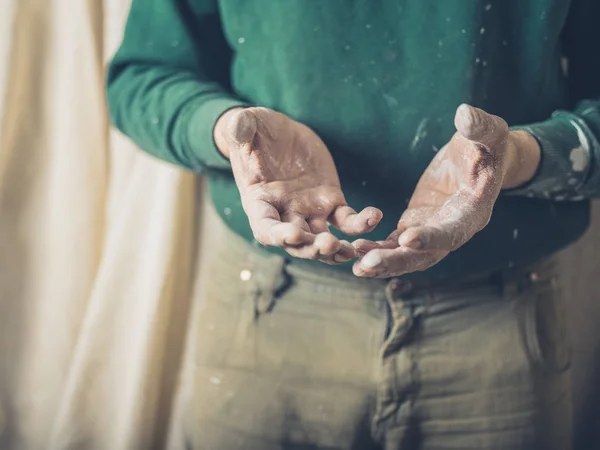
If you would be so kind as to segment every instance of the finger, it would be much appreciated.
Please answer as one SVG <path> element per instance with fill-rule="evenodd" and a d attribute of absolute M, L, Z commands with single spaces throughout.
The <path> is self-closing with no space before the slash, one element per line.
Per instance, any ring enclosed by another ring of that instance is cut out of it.
<path fill-rule="evenodd" d="M 403 233 L 398 237 L 398 245 L 416 250 L 435 250 L 454 251 L 466 243 L 478 232 L 486 226 L 489 221 L 493 204 L 489 199 L 477 198 L 464 192 L 460 191 L 455 194 L 432 216 L 428 217 L 426 224 L 407 227 Z"/>
<path fill-rule="evenodd" d="M 319 257 L 326 257 L 331 256 L 338 252 L 341 246 L 341 241 L 332 234 L 328 232 L 324 232 L 317 235 L 313 244 L 318 250 Z"/>
<path fill-rule="evenodd" d="M 325 232 L 329 232 L 329 228 L 326 220 L 313 218 L 308 220 L 308 224 L 311 232 L 315 234 L 317 234 Z"/>
<path fill-rule="evenodd" d="M 425 226 L 421 227 L 415 227 L 407 229 L 399 238 L 398 241 L 399 245 L 405 247 L 415 250 L 443 250 L 450 251 L 454 250 L 454 245 L 452 236 L 448 232 L 448 230 L 442 227 Z"/>
<path fill-rule="evenodd" d="M 230 141 L 235 147 L 240 148 L 252 143 L 257 132 L 258 125 L 256 116 L 251 109 L 243 109 L 233 115 L 229 122 L 228 129 Z"/>
<path fill-rule="evenodd" d="M 296 246 L 308 244 L 314 239 L 314 235 L 307 232 L 295 224 L 283 222 L 268 218 L 259 220 L 253 228 L 255 239 L 263 245 L 280 247 L 289 246 Z"/>
<path fill-rule="evenodd" d="M 422 252 L 402 247 L 394 249 L 377 249 L 368 253 L 356 262 L 353 267 L 353 273 L 360 277 L 387 278 L 399 276 L 417 271 L 425 270 L 440 261 L 448 253 L 442 252 Z"/>
<path fill-rule="evenodd" d="M 288 245 L 296 246 L 312 242 L 315 236 L 304 230 L 296 224 L 282 222 L 278 211 L 273 205 L 263 200 L 247 200 L 242 195 L 242 206 L 248 218 L 255 239 L 260 243 L 267 246 L 273 246 L 282 247 Z"/>
<path fill-rule="evenodd" d="M 352 243 L 352 244 L 356 251 L 358 255 L 363 255 L 372 250 L 382 248 L 382 243 L 364 239 L 358 239 Z"/>
<path fill-rule="evenodd" d="M 249 186 L 262 185 L 266 180 L 266 174 L 264 171 L 263 155 L 255 150 L 261 145 L 258 141 L 259 135 L 268 132 L 263 125 L 259 131 L 259 123 L 262 123 L 257 111 L 260 108 L 246 108 L 235 113 L 229 121 L 227 128 L 227 140 L 230 148 L 229 157 L 234 175 L 238 186 L 242 191 L 242 186 Z"/>
<path fill-rule="evenodd" d="M 338 263 L 342 263 L 347 262 L 356 257 L 356 251 L 350 242 L 343 240 L 339 242 L 341 243 L 340 247 L 337 253 L 333 256 L 334 261 Z"/>
<path fill-rule="evenodd" d="M 371 250 L 378 248 L 385 249 L 395 249 L 398 245 L 398 238 L 401 231 L 397 229 L 392 232 L 385 240 L 373 241 L 365 239 L 361 239 L 355 240 L 352 244 L 356 250 L 358 255 L 362 255 L 366 253 Z"/>
<path fill-rule="evenodd" d="M 311 229 L 304 216 L 298 213 L 294 212 L 287 211 L 281 215 L 281 221 L 283 222 L 295 224 L 305 231 L 311 233 L 316 234 Z"/>
<path fill-rule="evenodd" d="M 304 245 L 296 247 L 290 246 L 283 247 L 287 253 L 295 258 L 302 259 L 316 260 L 319 259 L 319 252 L 317 248 L 312 245 Z"/>
<path fill-rule="evenodd" d="M 508 125 L 504 120 L 497 116 L 492 115 L 482 110 L 463 103 L 458 107 L 455 117 L 455 126 L 458 132 L 467 139 L 483 146 L 488 149 L 492 149 L 496 147 L 498 143 L 506 138 L 508 131 Z"/>
<path fill-rule="evenodd" d="M 366 233 L 371 231 L 375 228 L 382 218 L 383 214 L 379 209 L 372 207 L 367 207 L 358 213 L 352 208 L 347 205 L 337 206 L 327 220 L 336 228 L 342 232 L 349 235 L 356 235 Z"/>
<path fill-rule="evenodd" d="M 337 265 L 348 262 L 356 257 L 356 251 L 352 245 L 347 241 L 340 241 L 340 248 L 336 253 L 332 255 L 327 257 L 323 257 L 319 258 L 319 260 L 329 265 Z"/>
<path fill-rule="evenodd" d="M 332 257 L 339 251 L 342 245 L 340 241 L 330 233 L 326 232 L 317 235 L 311 244 L 292 247 L 286 247 L 285 250 L 291 255 L 298 258 L 315 260 Z"/>

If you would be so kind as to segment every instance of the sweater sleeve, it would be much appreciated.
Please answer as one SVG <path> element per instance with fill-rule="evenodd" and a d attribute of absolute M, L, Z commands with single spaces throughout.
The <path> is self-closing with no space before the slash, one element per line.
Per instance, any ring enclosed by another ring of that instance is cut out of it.
<path fill-rule="evenodd" d="M 600 28 L 597 23 L 600 18 L 600 0 L 573 0 L 570 13 L 563 34 L 564 52 L 568 69 L 569 87 L 574 109 L 567 111 L 556 111 L 551 118 L 544 122 L 518 127 L 531 133 L 539 142 L 542 152 L 542 160 L 535 178 L 524 186 L 508 192 L 509 194 L 557 200 L 577 201 L 600 196 Z"/>
<path fill-rule="evenodd" d="M 213 140 L 213 127 L 220 115 L 227 110 L 245 104 L 232 94 L 229 85 L 229 70 L 231 51 L 224 38 L 215 0 L 195 1 L 193 9 L 188 0 L 133 0 L 122 43 L 109 66 L 107 88 L 110 115 L 115 126 L 128 136 L 143 150 L 161 159 L 195 171 L 229 168 L 229 163 L 217 150 Z"/>

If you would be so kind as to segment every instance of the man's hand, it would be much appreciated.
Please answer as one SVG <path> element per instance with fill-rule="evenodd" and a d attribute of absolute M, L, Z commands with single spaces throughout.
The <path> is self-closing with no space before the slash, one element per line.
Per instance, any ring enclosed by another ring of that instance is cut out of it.
<path fill-rule="evenodd" d="M 386 241 L 374 242 L 361 239 L 353 243 L 360 257 L 352 269 L 356 276 L 386 278 L 427 269 L 467 242 L 488 224 L 493 208 L 501 189 L 516 187 L 528 181 L 534 174 L 540 161 L 540 150 L 536 140 L 529 134 L 523 131 L 509 131 L 507 124 L 503 119 L 467 105 L 461 105 L 456 112 L 455 123 L 457 131 L 449 143 L 439 151 L 422 176 L 414 192 L 407 209 L 399 221 L 397 229 L 391 233 Z"/>
<path fill-rule="evenodd" d="M 358 213 L 348 206 L 342 193 L 338 176 L 332 157 L 321 139 L 308 127 L 272 110 L 264 108 L 247 108 L 227 111 L 219 120 L 215 128 L 215 140 L 220 151 L 230 159 L 235 180 L 241 195 L 242 204 L 256 240 L 264 245 L 282 247 L 291 255 L 299 258 L 318 259 L 331 264 L 345 262 L 356 257 L 356 251 L 349 242 L 339 240 L 329 232 L 328 222 L 347 235 L 356 235 L 371 231 L 381 220 L 382 214 L 380 210 L 370 207 Z"/>

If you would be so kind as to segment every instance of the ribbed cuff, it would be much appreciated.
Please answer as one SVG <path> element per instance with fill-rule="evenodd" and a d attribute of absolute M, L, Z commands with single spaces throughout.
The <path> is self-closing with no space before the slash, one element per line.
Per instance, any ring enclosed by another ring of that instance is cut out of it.
<path fill-rule="evenodd" d="M 183 144 L 188 160 L 193 162 L 195 170 L 214 169 L 226 170 L 230 169 L 230 163 L 218 150 L 214 141 L 214 127 L 219 117 L 229 109 L 248 106 L 243 102 L 225 95 L 208 99 L 204 97 L 200 100 L 191 102 L 185 113 L 180 119 L 181 131 L 185 134 Z"/>
<path fill-rule="evenodd" d="M 541 148 L 541 161 L 537 172 L 533 179 L 525 185 L 505 192 L 507 194 L 550 199 L 558 201 L 580 199 L 581 190 L 585 183 L 590 167 L 592 151 L 592 140 L 593 136 L 584 121 L 576 115 L 567 112 L 559 111 L 552 116 L 548 121 L 526 126 L 511 127 L 515 130 L 525 130 L 536 138 Z"/>

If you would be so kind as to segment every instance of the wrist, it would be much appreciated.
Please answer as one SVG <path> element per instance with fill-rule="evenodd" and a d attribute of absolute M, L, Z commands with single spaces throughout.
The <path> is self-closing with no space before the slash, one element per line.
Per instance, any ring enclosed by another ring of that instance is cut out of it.
<path fill-rule="evenodd" d="M 224 112 L 217 120 L 213 129 L 213 136 L 215 144 L 220 153 L 229 160 L 229 149 L 228 128 L 231 119 L 236 113 L 245 108 L 239 107 L 234 107 Z"/>
<path fill-rule="evenodd" d="M 525 184 L 531 180 L 537 172 L 541 159 L 541 150 L 538 141 L 531 134 L 524 130 L 510 130 L 507 146 L 507 157 L 508 159 L 502 189 L 513 189 Z"/>

